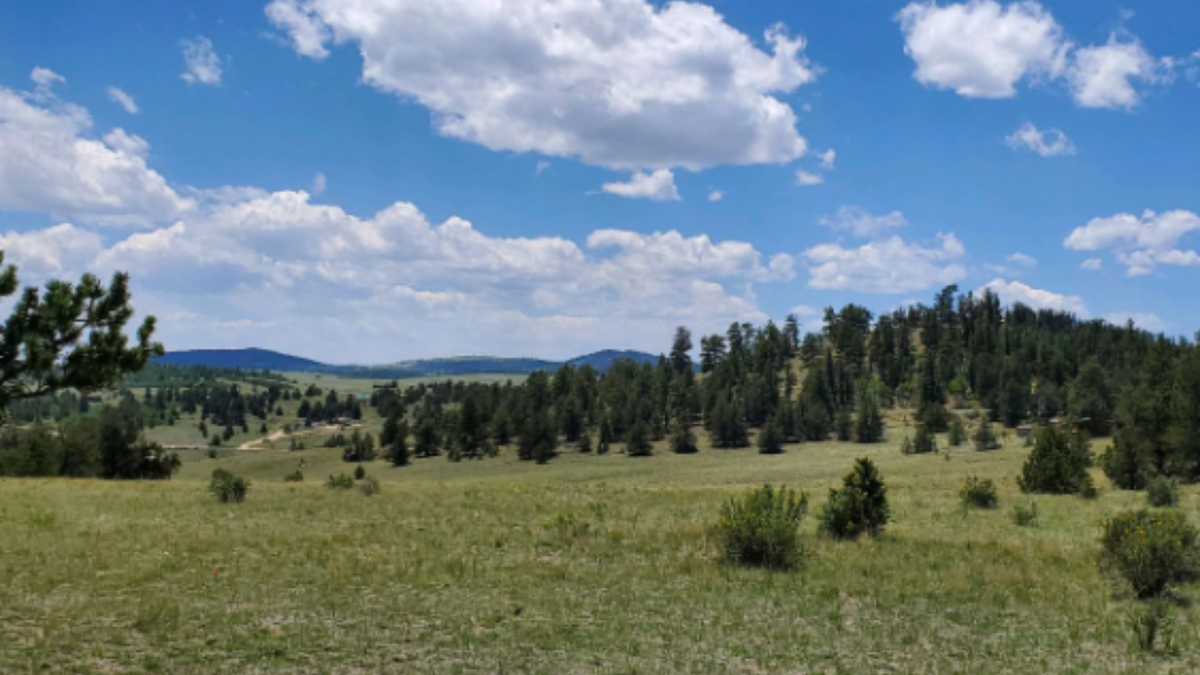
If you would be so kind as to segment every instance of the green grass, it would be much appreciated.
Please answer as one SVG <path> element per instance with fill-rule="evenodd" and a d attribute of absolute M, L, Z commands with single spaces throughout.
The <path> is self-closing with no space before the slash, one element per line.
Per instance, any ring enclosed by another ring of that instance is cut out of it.
<path fill-rule="evenodd" d="M 1019 529 L 1010 519 L 1010 506 L 1031 501 L 1014 484 L 1026 451 L 1016 442 L 997 452 L 904 457 L 897 450 L 902 431 L 894 430 L 884 445 L 829 444 L 791 446 L 779 457 L 707 448 L 693 456 L 670 456 L 661 445 L 649 459 L 567 453 L 544 467 L 516 461 L 510 447 L 497 459 L 450 464 L 443 456 L 397 470 L 377 461 L 367 471 L 384 482 L 379 497 L 324 489 L 327 474 L 351 469 L 336 450 L 260 451 L 188 460 L 179 479 L 167 483 L 7 480 L 0 486 L 0 672 L 167 673 L 875 673 L 1185 673 L 1200 670 L 1200 607 L 1176 611 L 1177 655 L 1142 655 L 1131 648 L 1130 600 L 1094 567 L 1099 523 L 1106 515 L 1143 505 L 1143 495 L 1103 489 L 1099 500 L 1038 496 L 1039 526 Z M 895 523 L 881 540 L 838 544 L 815 537 L 815 517 L 804 523 L 811 556 L 797 573 L 776 573 L 721 565 L 706 532 L 725 499 L 766 481 L 804 488 L 812 495 L 814 512 L 860 454 L 874 457 L 889 485 Z M 205 479 L 219 465 L 253 480 L 246 504 L 221 506 L 205 493 Z M 963 512 L 957 493 L 968 474 L 996 481 L 1001 509 Z M 1181 492 L 1181 508 L 1197 521 L 1200 499 L 1192 487 Z M 303 456 L 308 464 L 302 485 L 281 482 Z"/>

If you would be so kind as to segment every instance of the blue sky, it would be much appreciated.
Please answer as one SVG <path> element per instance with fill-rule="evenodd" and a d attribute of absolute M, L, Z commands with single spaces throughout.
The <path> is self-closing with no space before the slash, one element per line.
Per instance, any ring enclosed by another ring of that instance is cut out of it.
<path fill-rule="evenodd" d="M 664 349 L 677 323 L 708 333 L 736 320 L 780 320 L 795 308 L 810 325 L 821 307 L 855 301 L 880 312 L 929 297 L 947 282 L 969 291 L 991 286 L 1005 298 L 1190 336 L 1200 324 L 1200 312 L 1188 295 L 1199 279 L 1200 89 L 1200 4 L 1094 1 L 915 3 L 881 1 L 650 3 L 640 0 L 534 2 L 327 0 L 7 3 L 0 15 L 0 244 L 28 284 L 87 271 L 132 273 L 138 308 L 157 314 L 167 348 L 263 346 L 335 362 L 373 362 L 466 353 L 564 357 L 600 348 Z"/>

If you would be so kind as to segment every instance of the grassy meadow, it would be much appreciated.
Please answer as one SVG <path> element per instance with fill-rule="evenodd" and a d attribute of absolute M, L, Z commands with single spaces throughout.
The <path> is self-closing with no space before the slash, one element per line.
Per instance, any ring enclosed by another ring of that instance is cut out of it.
<path fill-rule="evenodd" d="M 451 464 L 442 456 L 395 470 L 380 460 L 366 467 L 384 486 L 376 497 L 324 488 L 328 474 L 352 470 L 334 449 L 262 450 L 189 458 L 177 480 L 161 483 L 0 479 L 0 673 L 745 673 L 1200 673 L 1200 608 L 1186 605 L 1175 613 L 1166 649 L 1148 656 L 1133 648 L 1129 596 L 1095 568 L 1099 522 L 1107 515 L 1144 505 L 1144 494 L 1111 490 L 1098 470 L 1099 500 L 1021 495 L 1015 480 L 1026 452 L 1015 439 L 996 452 L 976 453 L 964 446 L 948 455 L 902 456 L 897 449 L 906 430 L 892 427 L 885 443 L 871 446 L 831 443 L 791 446 L 779 457 L 707 448 L 692 456 L 671 456 L 660 443 L 652 458 L 564 454 L 545 467 L 519 462 L 509 447 L 496 459 Z M 724 501 L 766 481 L 800 487 L 812 497 L 804 567 L 791 574 L 739 568 L 717 562 L 707 531 Z M 880 540 L 841 544 L 817 537 L 815 512 L 858 455 L 874 457 L 889 485 L 894 522 Z M 219 505 L 205 493 L 205 479 L 220 466 L 253 480 L 247 502 Z M 968 474 L 996 480 L 1002 505 L 998 510 L 963 512 L 957 493 Z M 1036 527 L 1016 527 L 1010 508 L 1035 501 L 1040 515 Z M 1188 488 L 1179 507 L 1200 521 L 1200 496 Z M 305 483 L 281 482 L 304 458 Z"/>

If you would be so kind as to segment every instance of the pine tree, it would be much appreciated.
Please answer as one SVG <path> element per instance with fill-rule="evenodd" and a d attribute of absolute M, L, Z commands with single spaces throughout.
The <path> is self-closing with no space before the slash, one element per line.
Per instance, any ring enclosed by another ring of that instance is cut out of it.
<path fill-rule="evenodd" d="M 783 436 L 778 416 L 772 415 L 766 422 L 759 432 L 757 440 L 758 449 L 761 454 L 779 454 L 783 452 Z"/>
<path fill-rule="evenodd" d="M 626 442 L 626 453 L 631 457 L 646 457 L 652 455 L 652 447 L 648 435 L 648 431 L 645 423 L 639 420 L 633 424 L 627 433 Z"/>
<path fill-rule="evenodd" d="M 681 419 L 675 422 L 671 437 L 671 448 L 673 453 L 680 454 L 692 454 L 698 451 L 696 444 L 696 439 L 689 426 L 686 422 Z"/>
<path fill-rule="evenodd" d="M 877 443 L 883 440 L 885 424 L 878 400 L 877 393 L 879 386 L 877 382 L 872 381 L 863 383 L 859 388 L 858 411 L 855 428 L 855 437 L 858 443 Z"/>

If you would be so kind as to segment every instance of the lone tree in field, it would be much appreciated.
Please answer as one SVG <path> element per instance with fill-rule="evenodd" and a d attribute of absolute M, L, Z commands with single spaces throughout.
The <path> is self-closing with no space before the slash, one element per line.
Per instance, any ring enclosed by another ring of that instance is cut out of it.
<path fill-rule="evenodd" d="M 93 275 L 85 274 L 77 284 L 58 280 L 48 282 L 43 289 L 28 287 L 24 289 L 0 332 L 0 412 L 16 401 L 40 397 L 64 389 L 72 389 L 85 392 L 113 386 L 125 376 L 144 367 L 151 357 L 163 353 L 162 346 L 151 340 L 155 325 L 155 317 L 147 317 L 136 332 L 137 344 L 131 347 L 125 330 L 134 313 L 130 303 L 129 279 L 125 273 L 117 273 L 107 288 Z M 14 296 L 19 285 L 16 267 L 10 265 L 0 272 L 0 299 Z M 0 250 L 0 265 L 4 256 Z"/>
<path fill-rule="evenodd" d="M 1038 430 L 1033 448 L 1023 468 L 1022 474 L 1018 481 L 1022 491 L 1029 493 L 1062 494 L 1080 494 L 1086 496 L 1095 493 L 1095 486 L 1087 469 L 1093 464 L 1087 436 L 1080 432 L 1070 433 L 1056 427 L 1043 427 Z"/>
<path fill-rule="evenodd" d="M 865 534 L 875 537 L 881 533 L 890 519 L 890 510 L 887 499 L 887 490 L 882 477 L 869 458 L 859 458 L 856 462 L 853 470 L 844 478 L 842 488 L 830 490 L 829 498 L 820 515 L 820 531 L 835 539 L 856 539 Z"/>

